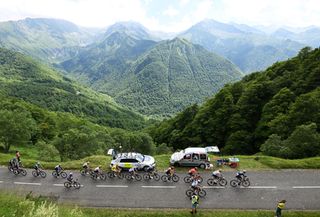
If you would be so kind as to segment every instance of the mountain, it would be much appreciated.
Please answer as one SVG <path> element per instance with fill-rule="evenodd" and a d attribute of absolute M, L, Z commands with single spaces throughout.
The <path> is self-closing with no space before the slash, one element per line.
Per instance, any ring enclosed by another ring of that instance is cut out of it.
<path fill-rule="evenodd" d="M 87 119 L 92 122 L 107 126 L 133 130 L 140 129 L 145 126 L 145 121 L 143 117 L 120 106 L 109 96 L 105 94 L 98 93 L 90 89 L 83 87 L 69 79 L 63 76 L 54 70 L 43 65 L 22 54 L 5 49 L 0 48 L 0 93 L 5 96 L 10 97 L 14 97 L 20 99 L 51 111 L 62 112 L 68 112 Z"/>
<path fill-rule="evenodd" d="M 285 28 L 281 28 L 276 30 L 272 35 L 274 37 L 282 39 L 287 39 L 299 42 L 305 44 L 309 46 L 315 47 L 315 48 L 320 46 L 320 28 L 318 27 L 309 27 L 309 28 L 302 30 L 304 31 L 294 32 L 290 31 Z"/>
<path fill-rule="evenodd" d="M 148 40 L 152 40 L 154 39 L 149 30 L 139 23 L 131 21 L 127 21 L 129 22 L 118 22 L 108 27 L 104 35 L 106 37 L 116 32 L 128 35 L 133 38 L 139 40 L 143 40 L 141 39 Z"/>
<path fill-rule="evenodd" d="M 226 154 L 252 154 L 261 151 L 266 154 L 288 158 L 300 158 L 320 155 L 320 69 L 320 49 L 303 48 L 296 57 L 286 61 L 276 63 L 264 71 L 250 74 L 246 76 L 240 81 L 226 86 L 200 106 L 194 105 L 186 109 L 172 118 L 154 126 L 148 130 L 157 144 L 165 143 L 177 150 L 192 146 L 216 145 Z"/>
<path fill-rule="evenodd" d="M 79 50 L 79 53 L 74 57 L 62 63 L 61 64 L 62 68 L 82 82 L 88 84 L 101 91 L 105 91 L 109 88 L 107 82 L 105 85 L 103 80 L 107 77 L 118 77 L 126 71 L 132 61 L 144 52 L 156 44 L 156 42 L 151 40 L 137 39 L 139 33 L 131 34 L 136 37 L 133 37 L 120 29 L 118 32 L 114 27 L 112 32 L 109 27 L 104 38 L 97 42 L 89 45 Z M 103 88 L 99 87 L 103 84 Z"/>
<path fill-rule="evenodd" d="M 221 88 L 224 84 L 238 80 L 242 75 L 240 71 L 230 62 L 217 55 L 209 52 L 200 46 L 191 43 L 183 39 L 177 38 L 157 43 L 143 40 L 137 41 L 129 36 L 121 33 L 114 33 L 106 39 L 108 46 L 104 46 L 103 55 L 99 53 L 100 44 L 96 47 L 90 48 L 98 54 L 95 58 L 86 58 L 91 60 L 92 65 L 88 64 L 80 58 L 72 59 L 61 65 L 75 77 L 88 79 L 93 87 L 101 92 L 105 92 L 114 97 L 116 101 L 123 105 L 130 107 L 143 114 L 159 117 L 169 116 L 189 105 L 193 103 L 201 103 L 207 97 Z M 114 46 L 110 41 L 111 36 L 116 36 L 122 39 Z M 133 52 L 132 58 L 129 57 L 133 50 L 145 51 L 140 53 Z M 118 60 L 113 62 L 105 56 Z M 124 53 L 120 52 L 123 47 Z M 98 67 L 91 67 L 96 64 Z M 83 52 L 84 55 L 89 52 Z M 96 69 L 93 71 L 88 69 Z"/>
<path fill-rule="evenodd" d="M 188 39 L 193 43 L 201 45 L 210 51 L 214 52 L 230 60 L 235 64 L 243 71 L 247 73 L 262 70 L 277 61 L 284 60 L 296 55 L 297 53 L 304 45 L 300 43 L 290 40 L 284 40 L 272 37 L 253 27 L 239 24 L 227 24 L 211 20 L 205 20 L 198 23 L 179 35 L 181 37 Z"/>
<path fill-rule="evenodd" d="M 40 18 L 27 18 L 23 20 L 3 22 L 0 23 L 0 46 L 3 47 L 21 52 L 31 56 L 35 58 L 49 62 L 57 62 L 70 57 L 77 53 L 78 47 L 90 43 L 96 33 L 95 29 L 92 33 L 89 29 L 81 28 L 70 22 L 64 20 Z"/>

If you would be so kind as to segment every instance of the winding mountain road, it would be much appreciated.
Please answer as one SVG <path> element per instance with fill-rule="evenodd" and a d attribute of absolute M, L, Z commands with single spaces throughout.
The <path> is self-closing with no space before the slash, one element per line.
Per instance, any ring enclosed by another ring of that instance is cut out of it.
<path fill-rule="evenodd" d="M 36 178 L 31 175 L 31 170 L 28 170 L 28 175 L 24 177 L 20 175 L 16 176 L 7 169 L 2 167 L 0 170 L 0 189 L 5 189 L 13 192 L 25 194 L 31 191 L 37 194 L 55 196 L 58 202 L 71 202 L 82 206 L 99 207 L 145 208 L 190 208 L 190 202 L 185 193 L 189 186 L 182 181 L 185 174 L 178 174 L 181 180 L 177 183 L 165 183 L 161 181 L 131 181 L 115 179 L 108 179 L 104 181 L 99 180 L 95 181 L 88 177 L 82 177 L 79 173 L 74 172 L 75 176 L 81 184 L 82 188 L 78 190 L 74 189 L 66 189 L 63 185 L 64 179 L 51 177 L 51 171 L 47 171 L 47 178 Z M 281 170 L 277 171 L 271 171 L 247 172 L 251 182 L 251 186 L 247 188 L 233 188 L 229 184 L 225 187 L 211 187 L 206 185 L 206 181 L 210 176 L 209 172 L 203 175 L 205 180 L 204 184 L 207 192 L 207 196 L 200 200 L 200 208 L 221 209 L 274 209 L 277 202 L 282 199 L 287 199 L 287 209 L 316 210 L 320 210 L 320 171 L 316 170 Z M 228 172 L 224 172 L 224 177 L 229 181 L 234 177 L 234 173 Z"/>

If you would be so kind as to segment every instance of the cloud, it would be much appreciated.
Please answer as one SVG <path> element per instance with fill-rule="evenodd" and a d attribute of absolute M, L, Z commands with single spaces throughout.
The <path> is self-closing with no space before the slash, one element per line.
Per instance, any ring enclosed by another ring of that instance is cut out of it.
<path fill-rule="evenodd" d="M 179 13 L 180 12 L 171 6 L 169 6 L 164 12 L 163 10 L 163 15 L 173 17 L 178 15 Z"/>
<path fill-rule="evenodd" d="M 118 21 L 122 21 L 133 20 L 141 23 L 147 27 L 154 30 L 171 31 L 182 31 L 194 24 L 206 18 L 210 18 L 225 22 L 234 22 L 252 25 L 284 25 L 298 27 L 313 25 L 320 26 L 320 9 L 318 0 L 222 0 L 119 0 L 17 0 L 0 0 L 0 21 L 13 20 L 22 19 L 26 17 L 44 17 L 65 19 L 82 26 L 100 27 L 104 27 Z"/>

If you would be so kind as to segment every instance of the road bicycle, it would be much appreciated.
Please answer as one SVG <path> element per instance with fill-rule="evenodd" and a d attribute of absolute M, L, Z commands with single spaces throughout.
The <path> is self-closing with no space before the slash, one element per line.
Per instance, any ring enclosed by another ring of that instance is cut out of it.
<path fill-rule="evenodd" d="M 62 170 L 58 172 L 55 170 L 52 172 L 52 176 L 56 178 L 61 177 L 64 179 L 67 177 L 67 173 Z"/>
<path fill-rule="evenodd" d="M 76 189 L 80 189 L 81 185 L 78 181 L 77 178 L 76 180 L 70 181 L 68 181 L 64 182 L 64 186 L 68 189 L 71 189 L 69 188 L 74 187 Z"/>
<path fill-rule="evenodd" d="M 221 186 L 226 186 L 228 182 L 227 181 L 223 176 L 218 176 L 220 177 L 214 178 L 216 177 L 210 178 L 207 180 L 207 184 L 210 186 L 217 185 L 219 184 Z"/>
<path fill-rule="evenodd" d="M 42 178 L 46 178 L 47 175 L 46 172 L 40 169 L 36 170 L 33 170 L 32 173 L 33 176 L 36 177 L 40 176 Z"/>
<path fill-rule="evenodd" d="M 242 185 L 243 187 L 247 187 L 250 186 L 250 182 L 248 177 L 244 176 L 246 177 L 244 177 L 240 179 L 237 178 L 230 181 L 230 185 L 233 187 L 236 187 Z"/>
<path fill-rule="evenodd" d="M 178 182 L 180 178 L 179 177 L 179 176 L 175 174 L 171 175 L 169 174 L 165 174 L 161 176 L 161 180 L 164 182 L 172 181 L 174 182 Z"/>

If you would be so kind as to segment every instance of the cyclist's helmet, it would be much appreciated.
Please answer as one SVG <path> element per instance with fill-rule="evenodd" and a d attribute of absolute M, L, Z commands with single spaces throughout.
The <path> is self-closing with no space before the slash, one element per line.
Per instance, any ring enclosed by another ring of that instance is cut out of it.
<path fill-rule="evenodd" d="M 246 170 L 243 170 L 243 173 L 246 173 Z"/>
<path fill-rule="evenodd" d="M 222 169 L 217 170 L 220 172 L 222 172 Z"/>
<path fill-rule="evenodd" d="M 70 171 L 69 175 L 73 175 L 72 171 L 71 173 Z"/>

